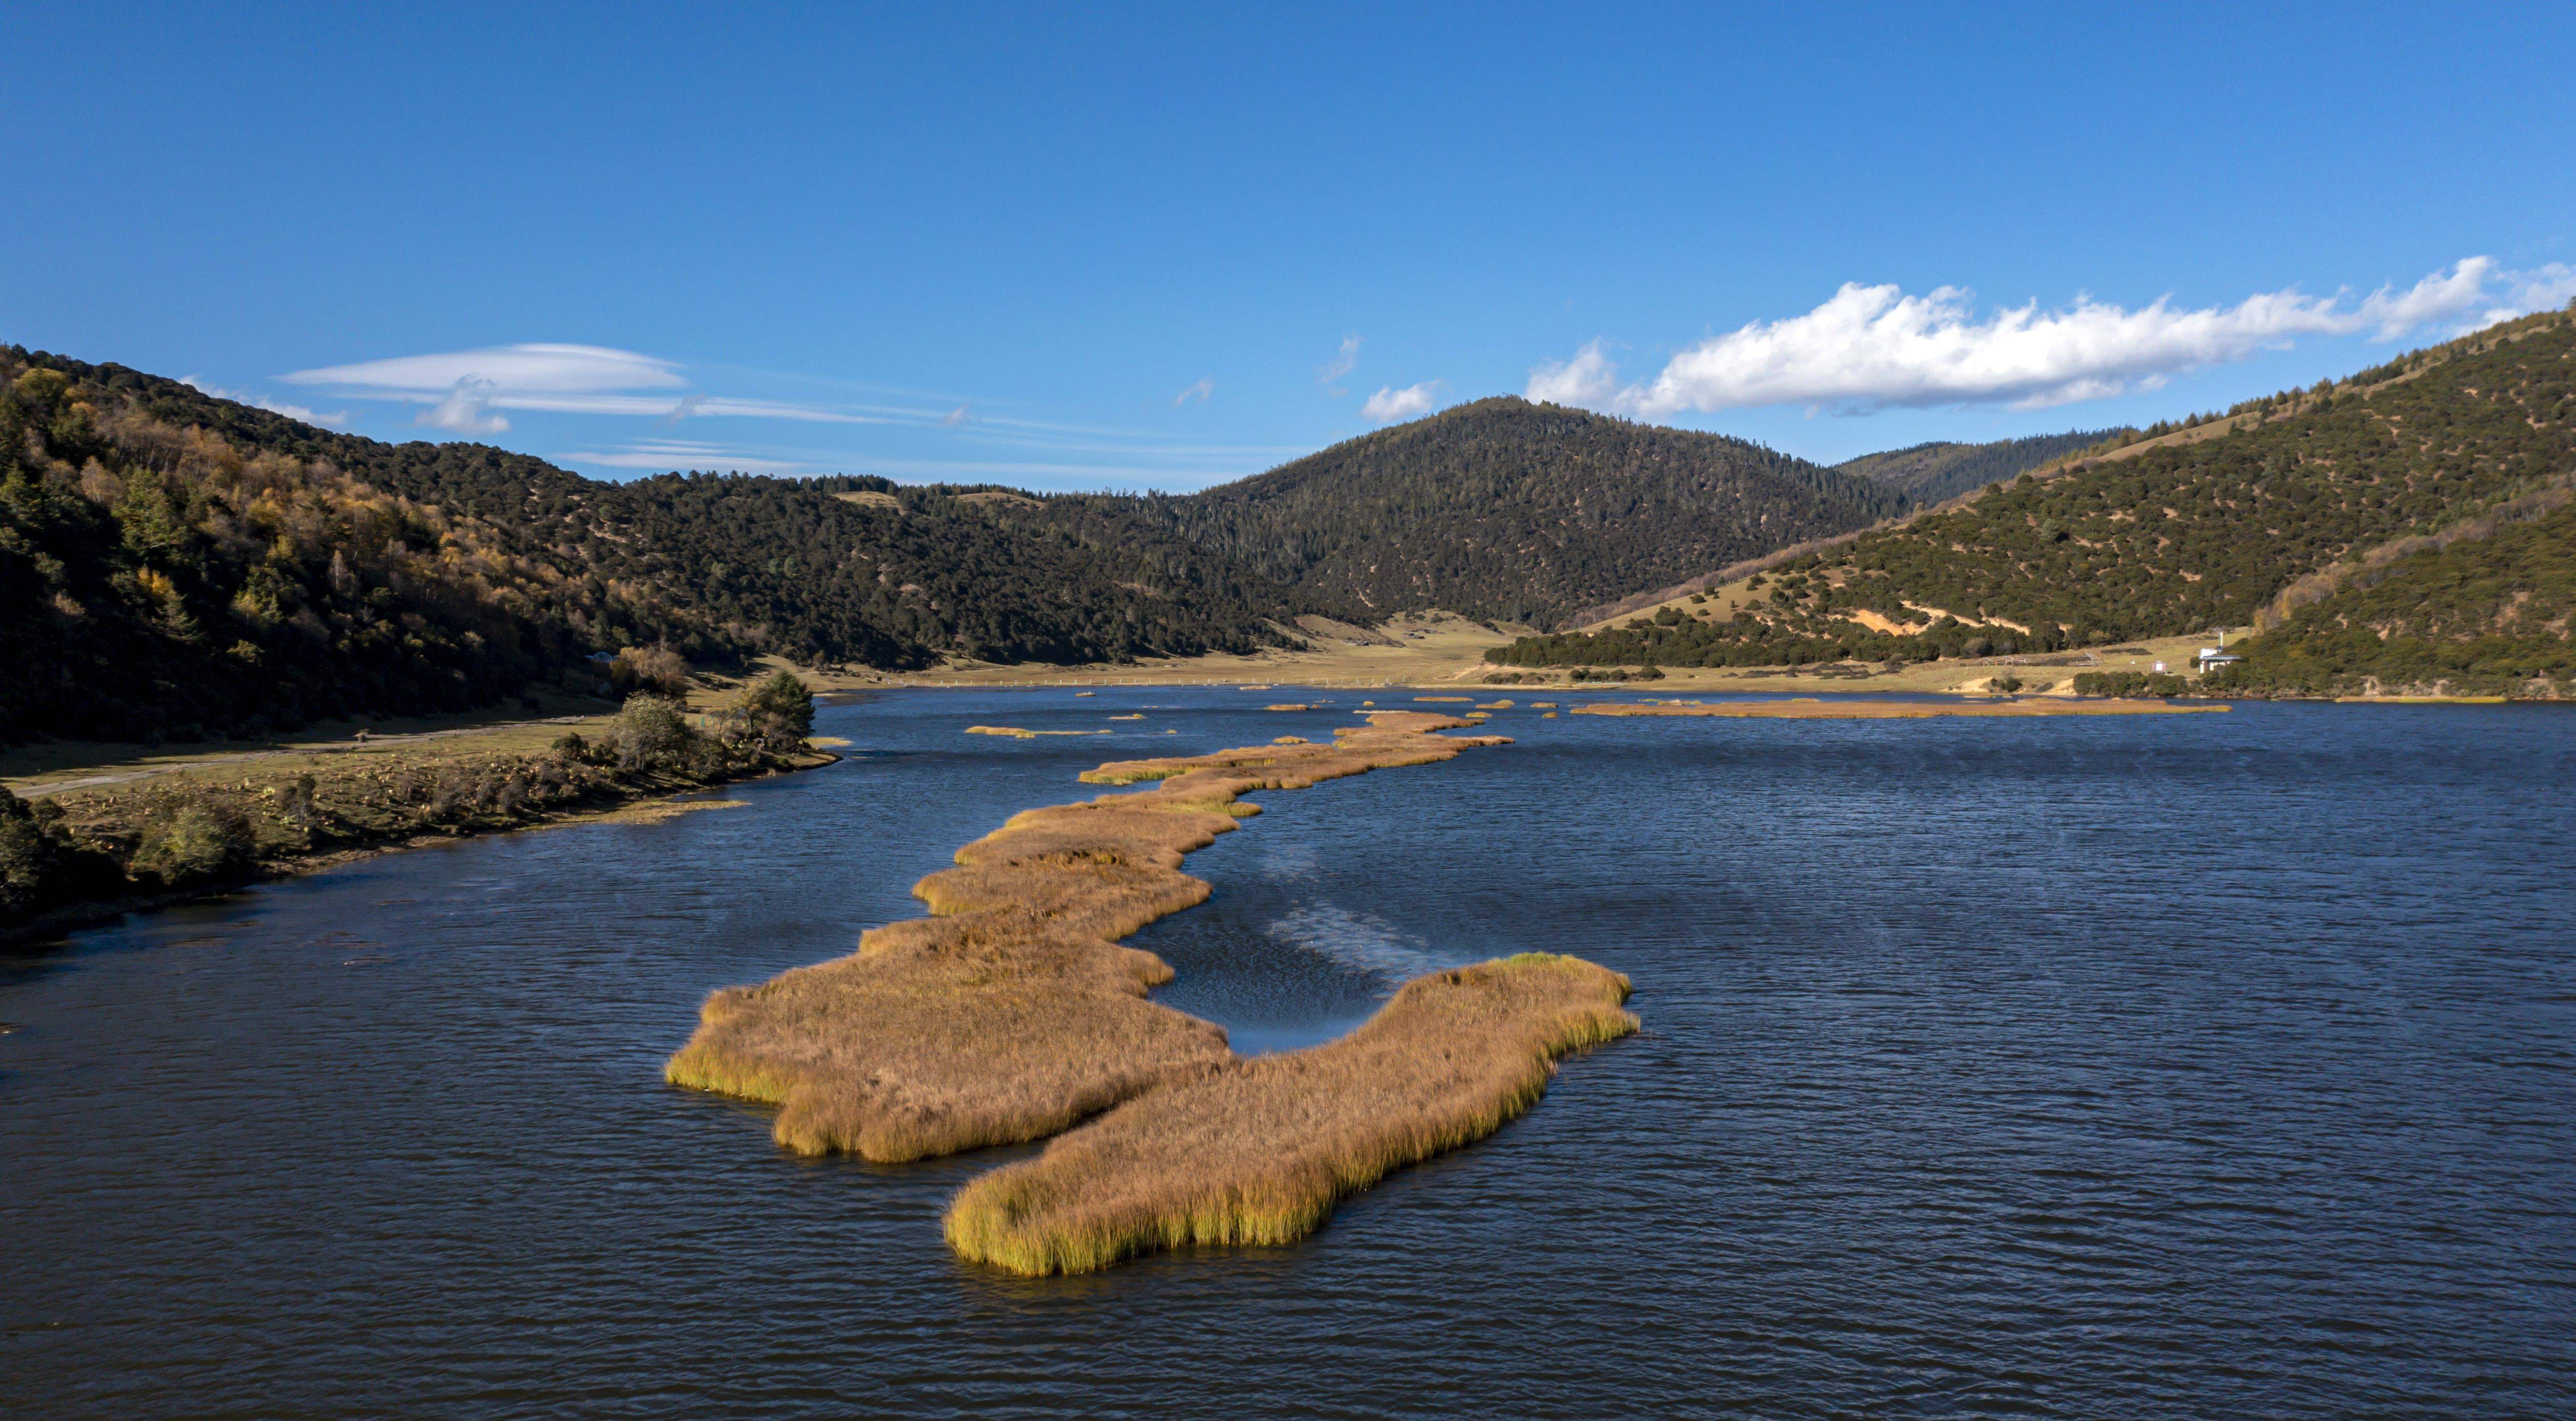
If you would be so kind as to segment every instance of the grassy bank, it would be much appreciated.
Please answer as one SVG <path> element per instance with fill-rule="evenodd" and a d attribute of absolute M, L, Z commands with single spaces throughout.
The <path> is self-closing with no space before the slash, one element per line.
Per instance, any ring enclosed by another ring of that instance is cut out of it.
<path fill-rule="evenodd" d="M 959 1255 L 1025 1276 L 1090 1271 L 1142 1252 L 1198 1244 L 1284 1244 L 1316 1230 L 1340 1199 L 1407 1165 L 1489 1135 L 1542 1096 L 1557 1056 L 1633 1032 L 1626 977 L 1572 957 L 1530 954 L 1415 979 L 1358 1031 L 1326 1045 L 1284 1055 L 1231 1060 L 1135 1099 L 1051 1143 L 1039 1157 L 982 1176 L 960 1193 L 945 1218 L 946 1237 Z"/>
<path fill-rule="evenodd" d="M 499 725 L 293 749 L 228 750 L 135 763 L 78 762 L 17 782 L 27 797 L 0 788 L 0 942 L 40 938 L 130 910 L 309 870 L 391 847 L 561 822 L 713 785 L 832 762 L 808 744 L 812 699 L 793 676 L 733 689 L 711 713 L 691 716 L 682 700 L 642 694 L 614 715 L 566 722 Z"/>

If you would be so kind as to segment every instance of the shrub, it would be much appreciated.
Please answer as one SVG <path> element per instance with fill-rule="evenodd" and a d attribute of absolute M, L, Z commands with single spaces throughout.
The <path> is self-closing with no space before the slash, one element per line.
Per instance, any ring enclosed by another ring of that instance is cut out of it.
<path fill-rule="evenodd" d="M 2012 694 L 2021 690 L 2024 684 L 2017 675 L 2007 674 L 1989 679 L 1989 686 L 1993 691 L 2004 694 Z"/>
<path fill-rule="evenodd" d="M 254 856 L 255 840 L 250 823 L 237 809 L 208 798 L 187 798 L 164 808 L 149 820 L 129 867 L 133 873 L 176 887 L 227 877 L 249 868 Z"/>
<path fill-rule="evenodd" d="M 760 682 L 747 693 L 735 712 L 747 738 L 772 750 L 791 750 L 800 747 L 813 728 L 814 704 L 811 692 L 796 675 L 782 670 Z"/>
<path fill-rule="evenodd" d="M 613 746 L 620 766 L 627 768 L 642 768 L 664 763 L 684 753 L 696 737 L 684 718 L 683 707 L 675 700 L 649 694 L 632 695 L 606 728 L 608 743 Z"/>
<path fill-rule="evenodd" d="M 0 918 L 18 917 L 66 900 L 110 893 L 120 876 L 108 856 L 79 846 L 65 827 L 63 810 L 49 800 L 26 801 L 0 786 Z"/>
<path fill-rule="evenodd" d="M 2077 695 L 2113 697 L 2173 697 L 2181 694 L 2189 687 L 2185 679 L 2177 675 L 2118 671 L 2114 672 L 2086 672 L 2075 675 L 2073 689 Z"/>
<path fill-rule="evenodd" d="M 665 645 L 646 648 L 628 648 L 619 652 L 609 669 L 610 684 L 618 691 L 627 694 L 646 693 L 678 699 L 685 698 L 688 687 L 689 668 L 685 660 Z"/>

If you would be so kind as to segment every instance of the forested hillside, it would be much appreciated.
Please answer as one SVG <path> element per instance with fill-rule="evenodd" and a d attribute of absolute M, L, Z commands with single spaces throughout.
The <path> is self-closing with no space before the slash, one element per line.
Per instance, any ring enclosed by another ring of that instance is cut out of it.
<path fill-rule="evenodd" d="M 2200 437 L 2134 447 L 2045 479 L 2024 476 L 1955 510 L 1926 515 L 1787 562 L 1761 581 L 1764 601 L 1722 621 L 1675 611 L 1600 637 L 1531 638 L 1494 655 L 1509 664 L 1769 664 L 2075 647 L 2245 623 L 2292 582 L 2401 537 L 2428 535 L 2549 486 L 2576 468 L 2576 320 L 2553 312 L 2510 323 L 2333 384 L 2250 402 Z"/>
<path fill-rule="evenodd" d="M 489 704 L 601 644 L 667 639 L 701 652 L 713 650 L 704 631 L 652 599 L 512 554 L 496 529 L 391 495 L 328 465 L 241 446 L 210 432 L 157 420 L 99 384 L 0 350 L 0 665 L 0 743 L 42 734 L 112 739 L 281 726 L 362 710 L 440 711 Z"/>
<path fill-rule="evenodd" d="M 1838 470 L 1905 492 L 1919 504 L 1933 505 L 2088 449 L 2124 442 L 2137 431 L 2121 428 L 2038 436 L 1979 444 L 1933 442 L 1862 456 L 1832 467 Z"/>
<path fill-rule="evenodd" d="M 1740 440 L 1646 425 L 1500 396 L 1356 439 L 1257 476 L 1185 497 L 1048 499 L 1047 519 L 1092 519 L 1120 510 L 1320 598 L 1359 603 L 1380 613 L 1435 607 L 1480 616 L 1550 625 L 1575 609 L 1789 544 L 1868 525 L 1910 506 L 1899 492 Z"/>
<path fill-rule="evenodd" d="M 2576 610 L 2576 489 L 2564 484 L 2521 499 L 2438 535 L 2405 539 L 2286 591 L 2264 617 L 2262 634 L 2233 648 L 2246 659 L 2212 676 L 2209 689 L 2219 694 L 2338 695 L 2372 691 L 2526 695 L 2546 683 L 2560 696 L 2576 688 L 2576 642 L 2569 633 Z"/>
<path fill-rule="evenodd" d="M 0 742 L 41 734 L 101 738 L 253 731 L 339 715 L 443 711 L 492 704 L 601 650 L 662 641 L 701 659 L 775 651 L 802 661 L 912 667 L 944 655 L 1070 661 L 1247 649 L 1276 638 L 1270 620 L 1352 608 L 1276 584 L 1182 540 L 1130 523 L 1044 527 L 970 497 L 870 480 L 813 481 L 670 475 L 621 485 L 587 480 L 526 456 L 477 445 L 380 442 L 328 432 L 137 372 L 0 347 L 0 665 Z"/>

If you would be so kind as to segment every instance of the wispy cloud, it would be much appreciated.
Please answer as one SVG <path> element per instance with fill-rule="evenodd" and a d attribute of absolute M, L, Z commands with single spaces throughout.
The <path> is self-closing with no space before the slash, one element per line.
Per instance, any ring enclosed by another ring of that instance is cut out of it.
<path fill-rule="evenodd" d="M 613 468 L 664 471 L 690 470 L 782 474 L 806 472 L 810 466 L 803 461 L 745 454 L 721 445 L 677 440 L 648 440 L 627 444 L 611 450 L 563 453 L 555 456 L 565 462 Z"/>
<path fill-rule="evenodd" d="M 497 434 L 510 426 L 497 410 L 644 416 L 670 423 L 696 417 L 747 417 L 844 424 L 878 423 L 878 416 L 769 400 L 646 392 L 684 390 L 689 383 L 676 362 L 613 348 L 567 344 L 524 344 L 467 351 L 401 357 L 299 371 L 280 377 L 285 383 L 330 389 L 352 398 L 408 402 L 429 406 L 415 422 L 460 432 Z"/>
<path fill-rule="evenodd" d="M 2551 263 L 2535 269 L 2504 274 L 2508 289 L 2505 302 L 2484 312 L 2478 326 L 2489 325 L 2536 311 L 2566 307 L 2576 300 L 2576 266 L 2560 263 Z"/>
<path fill-rule="evenodd" d="M 1333 360 L 1317 369 L 1317 384 L 1328 387 L 1332 386 L 1356 368 L 1362 337 L 1354 332 L 1343 337 Z M 1337 388 L 1328 388 L 1328 394 L 1338 397 L 1347 392 Z"/>
<path fill-rule="evenodd" d="M 494 382 L 478 376 L 469 375 L 458 378 L 445 397 L 415 417 L 416 425 L 440 428 L 460 433 L 495 434 L 507 431 L 510 427 L 507 418 L 488 412 L 493 400 Z"/>
<path fill-rule="evenodd" d="M 1384 387 L 1365 402 L 1361 410 L 1362 417 L 1382 423 L 1386 423 L 1415 418 L 1428 413 L 1434 408 L 1439 391 L 1445 382 L 1433 380 L 1402 388 Z"/>
<path fill-rule="evenodd" d="M 301 371 L 281 377 L 289 383 L 422 395 L 448 391 L 460 380 L 476 378 L 516 392 L 570 394 L 655 388 L 679 389 L 688 384 L 670 361 L 613 348 L 568 344 L 520 344 L 469 351 L 400 357 Z"/>
<path fill-rule="evenodd" d="M 210 396 L 249 405 L 310 424 L 327 427 L 338 427 L 347 423 L 350 414 L 345 410 L 321 414 L 306 406 L 274 400 L 248 392 L 228 390 L 205 383 L 200 377 L 192 374 L 180 377 L 179 382 Z"/>
<path fill-rule="evenodd" d="M 1891 285 L 1846 284 L 1831 299 L 1804 315 L 1745 326 L 1682 351 L 1650 382 L 1623 386 L 1601 340 L 1590 343 L 1572 359 L 1532 369 L 1528 397 L 1649 417 L 1757 406 L 1800 405 L 1864 412 L 1878 408 L 1994 404 L 2033 409 L 2153 387 L 2181 371 L 2240 360 L 2306 336 L 2367 334 L 2390 341 L 2414 330 L 2471 328 L 2551 303 L 2562 286 L 2576 291 L 2576 273 L 2560 266 L 2529 273 L 2501 273 L 2489 257 L 2470 257 L 2403 290 L 2384 287 L 2364 298 L 2306 296 L 2294 289 L 2251 296 L 2232 306 L 2181 309 L 2164 299 L 2134 310 L 2085 298 L 2062 310 L 2042 311 L 2035 302 L 1979 316 L 1968 291 L 1948 286 L 1914 297 Z"/>
<path fill-rule="evenodd" d="M 939 422 L 943 427 L 954 428 L 966 424 L 969 418 L 969 406 L 960 404 L 940 418 Z"/>
<path fill-rule="evenodd" d="M 1202 377 L 1178 393 L 1173 400 L 1174 407 L 1181 407 L 1193 403 L 1204 403 L 1210 398 L 1216 385 L 1212 377 Z"/>

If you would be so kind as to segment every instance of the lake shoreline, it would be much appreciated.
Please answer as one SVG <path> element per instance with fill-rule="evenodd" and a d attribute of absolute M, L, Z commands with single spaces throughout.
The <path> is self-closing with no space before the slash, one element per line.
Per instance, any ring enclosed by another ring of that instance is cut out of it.
<path fill-rule="evenodd" d="M 255 886 L 317 874 L 374 857 L 494 835 L 614 821 L 644 806 L 722 787 L 821 768 L 844 758 L 826 749 L 808 749 L 739 773 L 700 777 L 657 771 L 636 779 L 607 779 L 586 788 L 581 799 L 554 806 L 514 810 L 508 819 L 488 818 L 432 828 L 417 824 L 372 836 L 360 834 L 315 845 L 308 850 L 267 854 L 246 869 L 176 888 L 150 888 L 137 884 L 135 892 L 64 904 L 0 926 L 0 952 L 46 947 L 68 934 L 137 913 L 226 896 Z"/>

